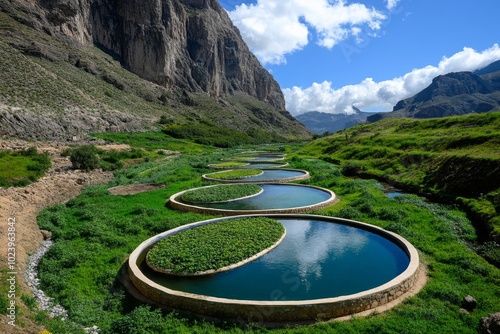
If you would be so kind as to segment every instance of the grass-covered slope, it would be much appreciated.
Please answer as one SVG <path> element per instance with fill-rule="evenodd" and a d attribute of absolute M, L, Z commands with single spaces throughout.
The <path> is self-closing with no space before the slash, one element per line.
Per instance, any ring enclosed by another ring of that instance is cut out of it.
<path fill-rule="evenodd" d="M 407 119 L 389 119 L 371 124 L 358 126 L 315 141 L 303 148 L 299 153 L 311 157 L 318 157 L 324 160 L 340 164 L 345 175 L 370 176 L 431 197 L 457 202 L 465 205 L 482 230 L 500 237 L 500 111 L 483 114 L 423 120 Z"/>
<path fill-rule="evenodd" d="M 53 333 L 84 333 L 73 322 L 87 326 L 98 325 L 102 334 L 163 333 L 261 333 L 281 334 L 308 333 L 465 333 L 469 334 L 480 333 L 480 319 L 500 310 L 500 271 L 472 251 L 469 245 L 476 239 L 474 228 L 464 214 L 452 207 L 429 203 L 423 198 L 413 195 L 403 196 L 393 199 L 387 197 L 374 180 L 363 180 L 344 177 L 337 166 L 317 159 L 293 158 L 290 167 L 309 170 L 313 177 L 300 183 L 325 187 L 334 190 L 341 199 L 340 203 L 314 213 L 364 221 L 398 233 L 407 239 L 419 250 L 422 261 L 428 266 L 429 281 L 421 292 L 390 311 L 365 317 L 357 317 L 350 321 L 337 321 L 301 326 L 296 328 L 266 329 L 227 323 L 218 324 L 187 318 L 179 313 L 160 310 L 141 303 L 128 294 L 121 281 L 120 271 L 129 254 L 144 240 L 156 234 L 181 225 L 214 217 L 165 208 L 165 199 L 177 192 L 202 185 L 200 175 L 209 172 L 206 164 L 234 154 L 229 151 L 195 156 L 184 155 L 173 159 L 153 161 L 127 167 L 115 173 L 115 178 L 109 185 L 90 187 L 78 197 L 63 205 L 57 205 L 43 211 L 38 218 L 40 226 L 53 232 L 54 245 L 39 264 L 42 289 L 69 310 L 69 321 L 50 322 L 43 312 L 34 312 L 33 316 Z M 137 183 L 166 183 L 165 188 L 129 196 L 113 196 L 106 190 L 109 186 Z M 476 298 L 478 305 L 474 312 L 467 314 L 461 311 L 463 298 L 469 294 Z M 299 288 L 305 288 L 309 282 L 302 282 Z M 7 297 L 0 295 L 0 302 Z"/>
<path fill-rule="evenodd" d="M 158 128 L 160 119 L 167 132 L 177 138 L 198 139 L 203 144 L 226 146 L 255 142 L 310 138 L 310 133 L 286 112 L 280 111 L 265 103 L 242 93 L 214 99 L 205 94 L 195 94 L 172 87 L 168 89 L 142 79 L 124 68 L 119 60 L 91 45 L 85 47 L 72 42 L 65 42 L 22 24 L 0 10 L 0 117 L 1 133 L 23 137 L 54 137 L 65 138 L 90 132 L 119 131 L 137 131 L 149 128 Z M 189 129 L 201 129 L 202 133 L 193 138 Z M 220 141 L 221 133 L 226 137 Z"/>

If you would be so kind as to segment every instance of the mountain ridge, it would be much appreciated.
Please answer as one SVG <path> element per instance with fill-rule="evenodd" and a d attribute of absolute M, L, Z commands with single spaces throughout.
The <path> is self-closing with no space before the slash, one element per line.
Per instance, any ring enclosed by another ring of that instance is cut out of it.
<path fill-rule="evenodd" d="M 0 88 L 0 133 L 28 138 L 57 137 L 60 132 L 66 138 L 76 133 L 95 131 L 136 131 L 154 127 L 160 116 L 169 121 L 193 125 L 203 119 L 215 122 L 221 126 L 252 133 L 257 128 L 277 138 L 310 138 L 310 133 L 285 110 L 284 98 L 278 84 L 251 53 L 226 13 L 215 0 L 156 0 L 145 5 L 137 0 L 116 2 L 111 0 L 61 0 L 49 1 L 15 0 L 11 2 L 0 1 L 2 53 L 0 66 L 4 71 L 3 80 L 12 84 Z M 38 87 L 25 87 L 22 82 L 37 81 Z M 51 91 L 49 86 L 58 87 L 63 80 L 66 84 L 57 91 Z M 41 92 L 31 96 L 30 89 Z"/>
<path fill-rule="evenodd" d="M 315 111 L 308 112 L 294 116 L 311 131 L 319 135 L 327 133 L 332 133 L 360 124 L 365 123 L 368 116 L 373 115 L 373 113 L 361 111 L 361 110 L 353 106 L 353 113 L 346 113 L 334 114 Z"/>
<path fill-rule="evenodd" d="M 429 118 L 460 115 L 471 113 L 481 113 L 496 110 L 500 110 L 500 61 L 497 61 L 477 71 L 473 72 L 464 71 L 462 72 L 453 72 L 435 77 L 430 85 L 418 93 L 411 97 L 400 101 L 394 106 L 393 111 L 385 113 L 379 113 L 368 117 L 368 122 L 374 122 L 386 118 Z"/>

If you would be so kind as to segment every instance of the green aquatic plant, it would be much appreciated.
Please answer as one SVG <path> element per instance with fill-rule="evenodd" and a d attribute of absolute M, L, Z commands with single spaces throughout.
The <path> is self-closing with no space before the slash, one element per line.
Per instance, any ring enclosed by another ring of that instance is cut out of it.
<path fill-rule="evenodd" d="M 235 184 L 233 185 L 218 185 L 190 190 L 184 193 L 181 197 L 183 201 L 191 203 L 208 203 L 229 201 L 257 194 L 263 189 L 259 186 L 254 184 Z"/>
<path fill-rule="evenodd" d="M 170 271 L 174 273 L 193 273 L 214 270 L 229 266 L 249 258 L 275 244 L 283 236 L 285 229 L 283 225 L 276 220 L 264 217 L 254 217 L 226 220 L 183 231 L 179 233 L 165 238 L 158 242 L 148 253 L 147 260 L 149 264 L 166 271 Z"/>
<path fill-rule="evenodd" d="M 245 166 L 249 164 L 246 162 L 242 162 L 230 161 L 228 162 L 224 162 L 215 164 L 211 164 L 210 166 L 216 168 L 223 168 L 238 167 Z"/>
<path fill-rule="evenodd" d="M 251 169 L 241 169 L 237 170 L 232 170 L 226 171 L 207 174 L 206 176 L 210 178 L 218 179 L 223 180 L 242 179 L 253 176 L 259 175 L 263 173 L 261 170 Z"/>

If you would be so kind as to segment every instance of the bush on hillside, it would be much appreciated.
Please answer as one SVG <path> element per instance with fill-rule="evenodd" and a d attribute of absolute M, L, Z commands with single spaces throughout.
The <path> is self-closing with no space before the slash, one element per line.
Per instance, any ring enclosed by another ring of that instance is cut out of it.
<path fill-rule="evenodd" d="M 87 171 L 93 170 L 100 167 L 100 160 L 97 154 L 97 150 L 95 146 L 91 145 L 86 145 L 76 148 L 72 149 L 69 153 L 70 160 L 74 169 L 79 169 Z"/>

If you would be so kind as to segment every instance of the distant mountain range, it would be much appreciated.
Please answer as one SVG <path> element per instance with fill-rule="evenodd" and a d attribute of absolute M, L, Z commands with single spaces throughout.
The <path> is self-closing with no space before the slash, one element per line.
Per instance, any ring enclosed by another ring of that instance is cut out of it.
<path fill-rule="evenodd" d="M 414 96 L 400 101 L 395 105 L 392 112 L 375 114 L 366 118 L 370 123 L 385 118 L 429 118 L 468 114 L 469 113 L 480 113 L 497 110 L 500 110 L 500 61 L 497 61 L 484 68 L 474 72 L 455 72 L 435 77 L 429 86 Z"/>
<path fill-rule="evenodd" d="M 295 117 L 310 130 L 318 134 L 328 132 L 332 133 L 359 124 L 367 122 L 374 122 L 386 118 L 429 118 L 478 113 L 500 110 L 500 60 L 474 72 L 455 72 L 435 77 L 430 85 L 414 96 L 400 101 L 396 104 L 391 112 L 373 113 L 363 112 L 353 107 L 354 114 L 332 114 L 313 111 L 302 114 Z"/>
<path fill-rule="evenodd" d="M 364 112 L 353 106 L 353 113 L 348 113 L 334 114 L 315 111 L 309 112 L 295 116 L 296 119 L 307 127 L 311 131 L 317 134 L 334 133 L 340 130 L 364 123 L 367 121 L 367 117 L 376 114 L 374 113 Z"/>

